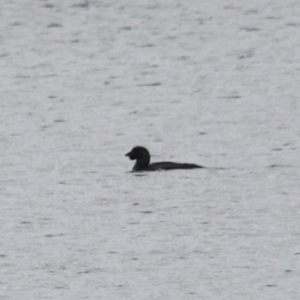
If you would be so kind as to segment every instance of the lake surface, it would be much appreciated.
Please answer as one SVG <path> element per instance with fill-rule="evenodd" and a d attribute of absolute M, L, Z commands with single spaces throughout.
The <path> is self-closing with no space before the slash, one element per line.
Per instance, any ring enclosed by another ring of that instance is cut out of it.
<path fill-rule="evenodd" d="M 58 0 L 48 1 L 12 0 L 1 3 L 0 22 L 0 71 L 1 85 L 0 110 L 1 204 L 0 233 L 0 299 L 128 299 L 151 300 L 171 299 L 298 300 L 300 295 L 300 172 L 300 50 L 300 4 L 296 1 L 179 1 L 86 1 Z M 124 156 L 135 145 L 143 145 L 150 150 L 153 162 L 166 160 L 204 165 L 206 169 L 164 171 L 145 173 L 131 173 L 133 162 Z"/>

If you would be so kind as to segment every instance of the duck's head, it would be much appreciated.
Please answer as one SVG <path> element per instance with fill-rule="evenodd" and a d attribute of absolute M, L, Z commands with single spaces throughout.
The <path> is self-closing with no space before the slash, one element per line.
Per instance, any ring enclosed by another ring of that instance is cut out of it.
<path fill-rule="evenodd" d="M 124 156 L 128 156 L 130 159 L 131 160 L 148 159 L 150 160 L 150 155 L 149 151 L 145 148 L 140 146 L 136 146 L 128 153 Z"/>

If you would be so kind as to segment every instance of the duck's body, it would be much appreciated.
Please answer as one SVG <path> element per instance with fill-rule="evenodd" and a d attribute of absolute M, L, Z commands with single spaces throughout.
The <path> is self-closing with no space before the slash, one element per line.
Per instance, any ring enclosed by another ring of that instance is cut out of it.
<path fill-rule="evenodd" d="M 124 156 L 128 156 L 131 160 L 136 160 L 136 162 L 132 170 L 135 171 L 149 171 L 166 170 L 183 169 L 187 169 L 202 168 L 204 167 L 194 164 L 183 163 L 167 162 L 163 162 L 151 163 L 150 165 L 150 155 L 149 151 L 145 148 L 140 146 L 136 146 L 138 147 L 135 147 L 128 153 Z"/>

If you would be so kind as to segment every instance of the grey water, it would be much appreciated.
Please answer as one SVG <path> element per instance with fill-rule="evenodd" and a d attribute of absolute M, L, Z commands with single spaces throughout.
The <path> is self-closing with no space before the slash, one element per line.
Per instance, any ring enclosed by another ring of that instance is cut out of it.
<path fill-rule="evenodd" d="M 0 299 L 225 299 L 299 299 L 300 262 L 299 163 L 299 81 L 300 77 L 299 4 L 290 0 L 280 3 L 276 1 L 122 1 L 12 1 L 1 3 L 0 66 L 1 89 L 0 106 L 0 158 L 1 239 L 0 244 Z M 204 165 L 205 169 L 131 173 L 133 163 L 124 156 L 136 144 L 150 149 L 153 161 L 189 162 Z"/>

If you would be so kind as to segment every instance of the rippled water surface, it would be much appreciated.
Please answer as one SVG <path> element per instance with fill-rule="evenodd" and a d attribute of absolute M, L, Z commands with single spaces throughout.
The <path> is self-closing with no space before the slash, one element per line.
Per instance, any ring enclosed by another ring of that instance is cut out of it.
<path fill-rule="evenodd" d="M 1 197 L 0 299 L 138 299 L 143 300 L 178 299 L 278 299 L 299 300 L 300 254 L 299 237 L 300 219 L 299 184 L 300 108 L 299 89 L 300 75 L 299 4 L 294 1 L 173 1 L 50 1 L 11 0 L 2 3 L 0 15 L 0 76 L 1 80 L 0 115 Z M 170 161 L 196 163 L 207 167 L 203 169 L 131 173 L 133 162 L 124 156 L 135 145 L 147 146 L 152 155 L 152 161 Z"/>

